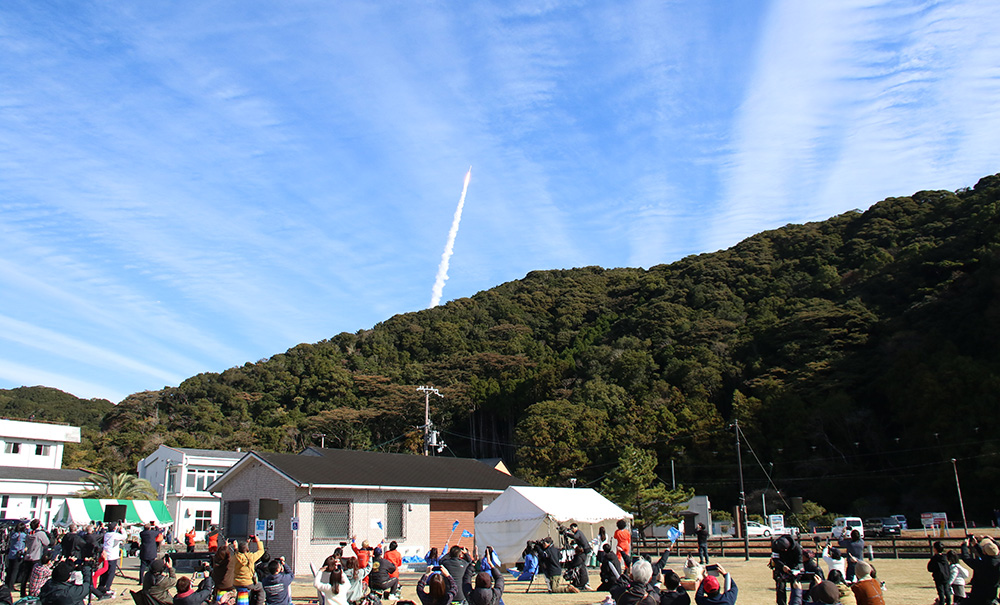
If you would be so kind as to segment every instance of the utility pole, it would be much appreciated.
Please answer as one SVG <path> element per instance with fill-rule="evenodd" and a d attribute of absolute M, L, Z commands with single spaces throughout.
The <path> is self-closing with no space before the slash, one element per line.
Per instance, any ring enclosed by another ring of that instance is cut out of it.
<path fill-rule="evenodd" d="M 430 386 L 419 386 L 416 390 L 425 393 L 425 421 L 423 426 L 424 436 L 423 456 L 429 456 L 430 425 L 429 410 L 429 398 L 431 393 L 443 398 L 438 389 Z"/>
<path fill-rule="evenodd" d="M 740 432 L 738 424 L 738 419 L 734 419 L 734 425 L 736 441 L 736 450 L 738 466 L 739 482 L 739 487 L 740 493 L 739 498 L 740 526 L 743 537 L 745 558 L 746 562 L 750 560 L 749 547 L 749 538 L 747 532 L 747 522 L 746 515 L 747 511 L 745 494 L 740 441 Z"/>
<path fill-rule="evenodd" d="M 968 536 L 969 534 L 968 526 L 964 506 L 957 468 L 957 462 L 955 458 L 952 458 L 951 461 L 953 465 L 954 472 L 960 507 L 965 535 Z"/>

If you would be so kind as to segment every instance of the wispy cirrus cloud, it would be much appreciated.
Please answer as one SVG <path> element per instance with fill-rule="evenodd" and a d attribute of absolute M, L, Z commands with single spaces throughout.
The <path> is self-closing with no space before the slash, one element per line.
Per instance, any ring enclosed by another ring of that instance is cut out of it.
<path fill-rule="evenodd" d="M 1000 22 L 1000 12 L 982 3 L 902 3 L 859 1 L 823 4 L 782 1 L 773 4 L 756 52 L 756 67 L 733 129 L 731 158 L 725 172 L 725 188 L 714 227 L 705 234 L 705 249 L 725 247 L 750 234 L 789 222 L 820 219 L 856 206 L 865 207 L 887 195 L 897 195 L 921 188 L 955 188 L 995 169 L 1000 153 L 987 149 L 978 133 L 996 125 L 995 93 L 1000 92 L 1000 82 L 983 63 L 985 56 L 998 56 L 990 33 Z M 961 69 L 970 57 L 978 57 L 975 68 Z M 978 92 L 970 95 L 956 94 L 955 87 Z"/>

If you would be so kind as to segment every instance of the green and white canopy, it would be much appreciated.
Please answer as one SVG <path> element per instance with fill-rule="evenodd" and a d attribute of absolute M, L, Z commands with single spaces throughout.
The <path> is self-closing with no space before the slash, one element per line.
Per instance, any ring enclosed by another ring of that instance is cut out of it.
<path fill-rule="evenodd" d="M 104 520 L 104 513 L 106 505 L 126 505 L 126 523 L 146 523 L 151 521 L 160 526 L 165 526 L 174 522 L 163 501 L 153 500 L 84 499 L 78 498 L 67 498 L 63 506 L 53 520 L 56 525 L 68 525 L 72 523 L 80 525 Z"/>

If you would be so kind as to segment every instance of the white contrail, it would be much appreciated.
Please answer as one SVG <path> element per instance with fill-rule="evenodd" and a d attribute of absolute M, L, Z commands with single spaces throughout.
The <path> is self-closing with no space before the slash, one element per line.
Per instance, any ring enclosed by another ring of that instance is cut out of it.
<path fill-rule="evenodd" d="M 436 277 L 432 292 L 432 297 L 428 308 L 432 308 L 438 305 L 442 296 L 443 289 L 448 278 L 448 272 L 450 257 L 452 256 L 454 244 L 458 231 L 468 188 L 471 177 L 471 165 L 465 177 L 461 196 L 456 209 Z"/>

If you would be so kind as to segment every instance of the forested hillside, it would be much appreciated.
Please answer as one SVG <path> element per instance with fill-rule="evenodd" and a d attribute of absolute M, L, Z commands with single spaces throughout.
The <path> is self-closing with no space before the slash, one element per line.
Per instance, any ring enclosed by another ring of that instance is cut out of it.
<path fill-rule="evenodd" d="M 737 417 L 748 439 L 743 455 L 748 491 L 765 486 L 765 467 L 785 494 L 803 496 L 836 510 L 872 514 L 945 510 L 958 515 L 951 458 L 957 458 L 970 515 L 985 519 L 997 504 L 992 499 L 1000 468 L 995 397 L 1000 383 L 1000 297 L 999 176 L 990 176 L 970 190 L 921 192 L 880 202 L 868 210 L 758 234 L 725 251 L 694 256 L 646 270 L 587 268 L 532 272 L 524 278 L 433 309 L 396 316 L 368 330 L 344 334 L 217 374 L 201 374 L 174 388 L 132 395 L 103 418 L 102 433 L 92 435 L 94 463 L 125 470 L 159 444 L 296 451 L 322 432 L 331 447 L 418 451 L 422 437 L 412 429 L 423 422 L 423 396 L 413 388 L 423 383 L 439 387 L 445 398 L 432 400 L 433 417 L 450 447 L 444 455 L 501 456 L 526 480 L 551 484 L 594 484 L 614 468 L 619 452 L 629 444 L 656 451 L 660 478 L 670 483 L 673 460 L 677 482 L 712 496 L 715 507 L 731 506 L 736 500 L 735 438 L 728 424 Z"/>

